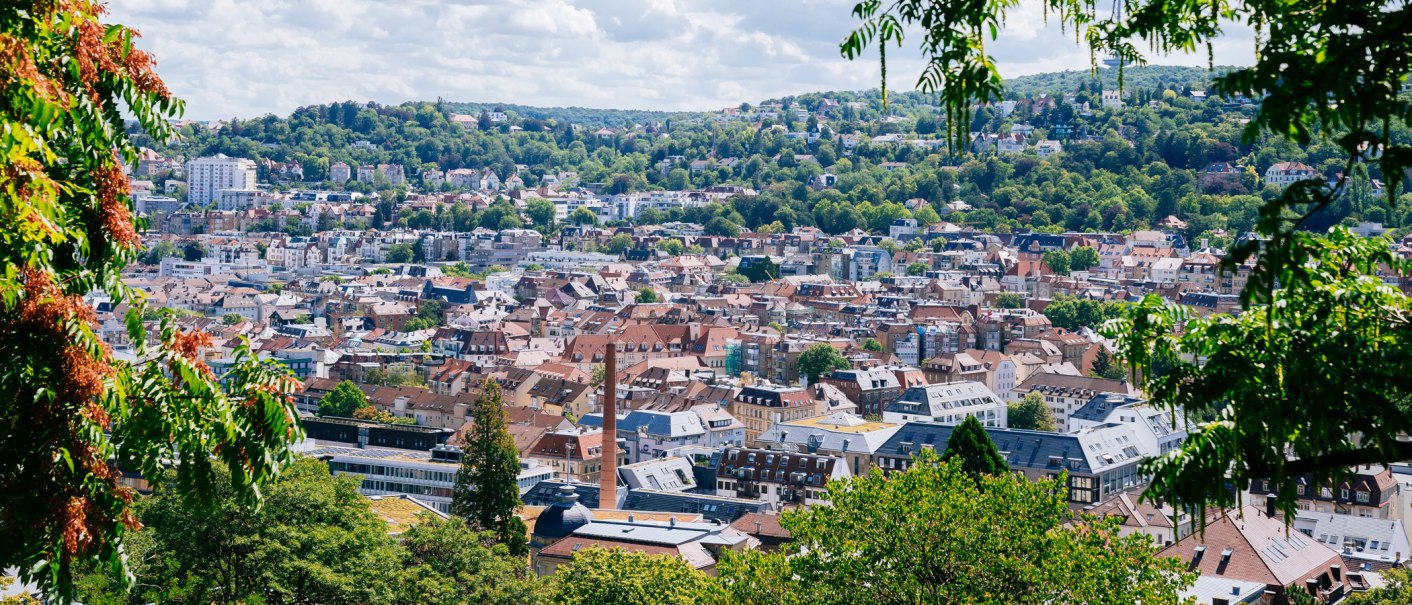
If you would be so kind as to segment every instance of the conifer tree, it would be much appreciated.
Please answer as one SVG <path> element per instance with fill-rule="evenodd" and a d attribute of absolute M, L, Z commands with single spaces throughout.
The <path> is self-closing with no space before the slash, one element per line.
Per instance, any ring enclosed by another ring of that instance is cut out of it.
<path fill-rule="evenodd" d="M 949 461 L 959 458 L 963 469 L 966 473 L 979 479 L 982 475 L 994 475 L 1009 471 L 1008 466 L 982 425 L 973 415 L 965 419 L 950 435 L 943 459 Z"/>
<path fill-rule="evenodd" d="M 480 529 L 492 532 L 516 555 L 526 552 L 525 526 L 516 513 L 522 505 L 519 495 L 518 480 L 519 466 L 517 450 L 506 428 L 507 423 L 499 384 L 487 378 L 482 385 L 482 394 L 477 400 L 473 415 L 473 424 L 466 437 L 453 495 L 452 512 Z"/>

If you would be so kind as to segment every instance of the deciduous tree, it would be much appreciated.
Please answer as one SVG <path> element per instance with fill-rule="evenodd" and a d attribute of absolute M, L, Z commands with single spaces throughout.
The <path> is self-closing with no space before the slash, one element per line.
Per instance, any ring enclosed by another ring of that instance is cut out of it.
<path fill-rule="evenodd" d="M 1012 472 L 972 477 L 959 462 L 940 462 L 934 454 L 923 452 L 907 471 L 885 475 L 878 472 L 831 484 L 825 496 L 832 504 L 783 513 L 780 524 L 794 536 L 781 553 L 727 554 L 718 569 L 719 602 L 744 604 L 899 605 L 997 604 L 1177 603 L 1178 591 L 1193 580 L 1179 560 L 1159 557 L 1146 535 L 1120 536 L 1116 521 L 1080 517 L 1069 511 L 1063 477 L 1032 482 Z"/>
<path fill-rule="evenodd" d="M 680 557 L 627 552 L 620 549 L 606 550 L 600 547 L 592 547 L 576 552 L 572 562 L 555 571 L 549 592 L 549 602 L 570 605 L 694 605 L 702 602 L 710 585 L 710 578 L 693 568 Z"/>
<path fill-rule="evenodd" d="M 326 462 L 306 457 L 293 465 L 278 481 L 270 485 L 263 506 L 257 508 L 228 488 L 228 482 L 219 482 L 212 509 L 200 510 L 187 506 L 182 496 L 158 480 L 158 493 L 140 506 L 143 539 L 135 541 L 133 558 L 137 580 L 130 603 L 210 604 L 262 603 L 292 605 L 296 603 L 363 604 L 391 604 L 397 587 L 399 552 L 383 521 L 370 510 L 367 499 L 357 492 L 361 479 L 354 476 L 331 476 Z M 81 595 L 83 602 L 123 602 L 121 587 L 115 582 L 89 580 L 84 585 L 100 593 Z M 112 569 L 93 569 L 90 573 L 111 579 Z M 221 466 L 217 474 L 223 478 L 227 471 Z"/>
<path fill-rule="evenodd" d="M 1009 428 L 1046 431 L 1056 431 L 1056 425 L 1051 411 L 1040 392 L 1033 391 L 1023 396 L 1019 402 L 1009 404 L 1008 409 L 1007 424 Z"/>
<path fill-rule="evenodd" d="M 847 359 L 834 347 L 825 343 L 817 343 L 806 348 L 800 355 L 797 362 L 799 373 L 807 377 L 809 385 L 817 382 L 821 376 L 835 369 L 847 369 L 851 367 Z"/>

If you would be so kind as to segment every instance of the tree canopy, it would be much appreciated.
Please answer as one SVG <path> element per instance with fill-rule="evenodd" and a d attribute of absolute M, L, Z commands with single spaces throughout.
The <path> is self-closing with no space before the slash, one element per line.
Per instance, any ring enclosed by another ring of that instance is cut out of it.
<path fill-rule="evenodd" d="M 1009 428 L 1045 431 L 1055 431 L 1057 427 L 1051 410 L 1044 400 L 1044 396 L 1038 391 L 1033 391 L 1024 395 L 1020 401 L 1009 404 L 1007 422 Z"/>
<path fill-rule="evenodd" d="M 711 581 L 706 575 L 694 569 L 684 560 L 678 557 L 628 552 L 618 549 L 607 550 L 596 546 L 576 552 L 571 563 L 555 571 L 549 592 L 548 602 L 569 605 L 694 605 L 703 601 Z"/>
<path fill-rule="evenodd" d="M 262 508 L 244 502 L 220 481 L 213 509 L 203 511 L 187 507 L 180 495 L 164 489 L 141 503 L 141 521 L 146 528 L 137 533 L 132 560 L 137 580 L 132 594 L 126 597 L 135 603 L 235 604 L 256 601 L 273 605 L 314 602 L 336 604 L 389 603 L 396 588 L 399 558 L 395 542 L 387 533 L 386 523 L 372 513 L 365 498 L 357 492 L 359 477 L 332 477 L 325 462 L 306 457 L 293 465 L 280 480 L 270 486 Z M 105 599 L 124 603 L 124 596 L 110 580 L 112 571 L 99 568 L 85 582 L 84 603 Z"/>
<path fill-rule="evenodd" d="M 1186 4 L 1142 2 L 1108 6 L 1092 0 L 1044 0 L 1045 9 L 1098 56 L 1114 57 L 1121 91 L 1125 66 L 1144 63 L 1143 47 L 1157 53 L 1195 51 L 1223 37 L 1227 21 L 1241 22 L 1257 31 L 1253 64 L 1214 74 L 1211 92 L 1230 99 L 1255 99 L 1241 133 L 1241 144 L 1276 141 L 1286 149 L 1324 147 L 1327 166 L 1320 176 L 1265 192 L 1256 204 L 1255 230 L 1263 236 L 1236 242 L 1220 265 L 1229 272 L 1254 259 L 1241 295 L 1240 317 L 1195 318 L 1185 309 L 1150 296 L 1123 318 L 1110 321 L 1108 334 L 1121 339 L 1120 356 L 1132 366 L 1153 402 L 1217 420 L 1199 425 L 1181 449 L 1155 460 L 1148 469 L 1156 474 L 1147 495 L 1193 508 L 1233 505 L 1233 493 L 1255 478 L 1268 478 L 1277 486 L 1281 511 L 1294 513 L 1293 478 L 1306 471 L 1322 481 L 1360 463 L 1386 463 L 1412 457 L 1412 446 L 1398 441 L 1412 421 L 1406 387 L 1390 380 L 1407 374 L 1406 297 L 1383 283 L 1385 265 L 1401 276 L 1407 269 L 1388 252 L 1385 243 L 1360 241 L 1344 230 L 1316 236 L 1350 216 L 1354 203 L 1366 203 L 1363 169 L 1375 168 L 1386 177 L 1388 209 L 1395 209 L 1412 156 L 1412 97 L 1402 93 L 1412 67 L 1412 6 L 1371 1 L 1273 3 L 1221 0 L 1197 10 Z M 972 126 L 973 105 L 1003 98 L 1002 79 L 984 44 L 1002 32 L 1009 0 L 966 4 L 932 0 L 860 1 L 853 10 L 860 24 L 841 44 L 841 53 L 852 59 L 874 44 L 884 53 L 920 28 L 920 45 L 927 60 L 917 87 L 939 94 L 946 113 L 948 133 L 959 150 Z"/>
<path fill-rule="evenodd" d="M 1341 478 L 1348 467 L 1412 459 L 1412 444 L 1400 438 L 1412 430 L 1412 381 L 1412 330 L 1406 318 L 1412 313 L 1412 300 L 1380 276 L 1408 274 L 1410 263 L 1392 254 L 1385 241 L 1361 238 L 1340 227 L 1328 235 L 1295 234 L 1302 261 L 1285 266 L 1270 303 L 1250 305 L 1238 316 L 1194 317 L 1190 310 L 1149 295 L 1128 316 L 1108 322 L 1104 332 L 1118 339 L 1121 356 L 1141 368 L 1139 385 L 1153 403 L 1187 412 L 1194 425 L 1182 448 L 1152 461 L 1146 470 L 1154 474 L 1149 493 L 1178 503 L 1233 506 L 1234 496 L 1220 476 L 1241 487 L 1255 479 L 1268 479 L 1282 511 L 1293 516 L 1297 500 L 1296 480 L 1308 473 L 1318 482 Z"/>
<path fill-rule="evenodd" d="M 331 476 L 325 462 L 305 457 L 269 487 L 263 508 L 241 503 L 228 488 L 220 488 L 213 508 L 205 512 L 184 506 L 179 495 L 163 489 L 138 504 L 144 528 L 132 535 L 132 562 L 137 581 L 131 593 L 126 593 L 109 568 L 90 567 L 79 579 L 81 601 L 95 605 L 159 603 L 184 604 L 235 603 L 389 605 L 422 603 L 516 605 L 539 604 L 542 584 L 526 570 L 522 558 L 514 557 L 489 534 L 476 532 L 458 518 L 446 520 L 425 513 L 399 536 L 389 535 L 387 523 L 370 509 L 368 500 L 357 492 L 358 476 Z"/>
<path fill-rule="evenodd" d="M 1178 591 L 1193 579 L 1178 559 L 1158 558 L 1149 538 L 1140 534 L 1120 538 L 1116 519 L 1100 520 L 1073 515 L 1065 499 L 1064 478 L 1031 481 L 1014 473 L 974 476 L 965 471 L 961 462 L 944 462 L 924 451 L 907 471 L 886 475 L 878 472 L 831 484 L 825 497 L 833 504 L 785 512 L 779 521 L 794 537 L 778 554 L 758 551 L 724 556 L 718 569 L 722 602 L 748 605 L 817 603 L 822 605 L 929 604 L 993 604 L 1175 603 Z"/>
<path fill-rule="evenodd" d="M 807 377 L 810 385 L 817 382 L 821 376 L 835 369 L 847 369 L 851 367 L 849 363 L 836 348 L 826 343 L 817 343 L 806 348 L 800 355 L 797 362 L 800 375 Z"/>
<path fill-rule="evenodd" d="M 319 405 L 319 415 L 348 418 L 352 416 L 353 412 L 368 405 L 368 401 L 364 393 L 352 382 L 348 380 L 343 380 L 321 399 Z"/>

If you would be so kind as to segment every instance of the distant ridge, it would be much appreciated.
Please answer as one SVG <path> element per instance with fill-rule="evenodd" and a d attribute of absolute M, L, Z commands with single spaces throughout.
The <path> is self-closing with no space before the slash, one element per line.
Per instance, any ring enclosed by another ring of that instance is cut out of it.
<path fill-rule="evenodd" d="M 444 101 L 444 105 L 455 113 L 478 115 L 483 111 L 506 110 L 531 119 L 563 121 L 594 127 L 618 127 L 703 116 L 705 111 L 667 111 L 577 107 L 542 107 L 510 103 Z M 1060 94 L 1073 91 L 1096 78 L 1107 88 L 1118 88 L 1118 69 L 1101 67 L 1094 73 L 1087 69 L 1061 71 L 1019 76 L 1005 81 L 1006 94 L 1025 97 L 1041 94 Z M 1201 67 L 1148 65 L 1124 67 L 1123 88 L 1132 90 L 1158 88 L 1174 85 L 1207 87 L 1215 76 L 1236 68 L 1232 66 L 1217 66 L 1214 71 Z M 878 90 L 860 91 L 841 90 L 808 92 L 763 100 L 757 103 L 777 103 L 805 96 L 818 96 L 868 102 L 879 98 Z M 935 96 L 912 91 L 900 82 L 893 82 L 898 89 L 894 99 L 902 106 L 935 105 Z M 741 99 L 753 105 L 758 102 Z"/>

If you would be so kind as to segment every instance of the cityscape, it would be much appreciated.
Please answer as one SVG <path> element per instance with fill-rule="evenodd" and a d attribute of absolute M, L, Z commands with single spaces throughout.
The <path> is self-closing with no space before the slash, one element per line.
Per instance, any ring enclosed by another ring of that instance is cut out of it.
<path fill-rule="evenodd" d="M 1260 68 L 1141 65 L 1123 58 L 1005 79 L 1003 94 L 954 106 L 941 90 L 809 90 L 702 111 L 558 107 L 445 98 L 314 103 L 281 113 L 199 121 L 175 115 L 144 54 L 127 48 L 104 77 L 70 82 L 0 51 L 6 121 L 0 177 L 8 207 L 0 385 L 9 395 L 0 423 L 0 603 L 1192 603 L 1204 605 L 1412 603 L 1412 388 L 1406 313 L 1412 310 L 1412 194 L 1401 193 L 1410 135 L 1405 112 L 1343 138 L 1329 123 L 1287 137 L 1268 116 L 1287 107 L 1281 91 L 1241 91 L 1233 75 Z M 0 50 L 17 38 L 39 11 L 4 8 Z M 1403 63 L 1385 100 L 1405 109 L 1412 95 Z M 55 12 L 108 22 L 85 1 Z"/>

